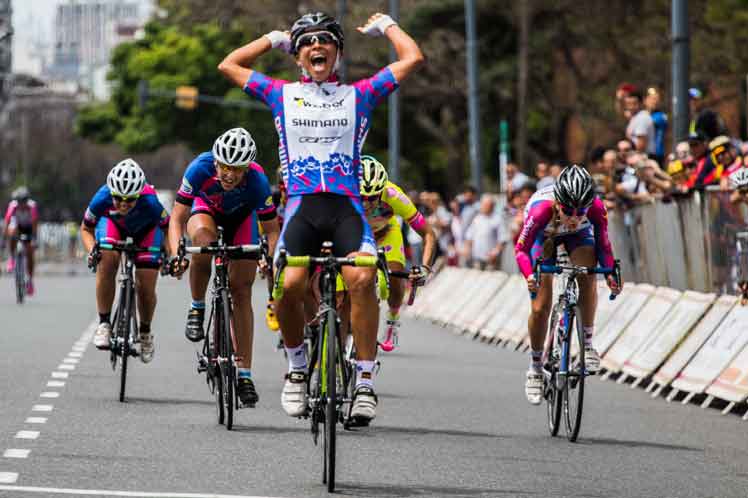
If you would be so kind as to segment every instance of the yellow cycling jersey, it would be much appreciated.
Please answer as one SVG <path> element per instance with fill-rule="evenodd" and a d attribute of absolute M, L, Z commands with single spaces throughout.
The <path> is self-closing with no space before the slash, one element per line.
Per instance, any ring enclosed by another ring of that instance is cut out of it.
<path fill-rule="evenodd" d="M 383 231 L 387 228 L 391 218 L 396 215 L 400 217 L 408 223 L 414 230 L 420 230 L 426 221 L 408 196 L 404 193 L 402 189 L 395 184 L 388 181 L 381 195 L 377 201 L 372 203 L 364 203 L 365 214 L 374 234 Z"/>

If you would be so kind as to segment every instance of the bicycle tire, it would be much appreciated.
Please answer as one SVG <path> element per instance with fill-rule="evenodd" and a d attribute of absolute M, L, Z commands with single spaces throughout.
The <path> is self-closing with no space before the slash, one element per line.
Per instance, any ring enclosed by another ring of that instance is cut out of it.
<path fill-rule="evenodd" d="M 220 293 L 220 305 L 222 316 L 221 325 L 221 355 L 223 359 L 222 363 L 222 380 L 224 385 L 223 400 L 225 412 L 225 423 L 227 430 L 231 430 L 233 427 L 235 407 L 235 380 L 236 376 L 235 367 L 233 360 L 233 351 L 231 333 L 231 313 L 227 289 L 222 289 Z"/>
<path fill-rule="evenodd" d="M 216 310 L 215 302 L 213 302 L 208 322 L 207 332 L 205 340 L 207 344 L 208 367 L 206 371 L 209 387 L 212 385 L 211 393 L 215 398 L 217 421 L 219 425 L 223 425 L 225 421 L 225 413 L 223 403 L 223 388 L 222 377 L 217 360 L 219 343 L 218 338 L 220 327 L 218 314 Z"/>
<path fill-rule="evenodd" d="M 121 289 L 121 294 L 123 294 L 122 307 L 125 312 L 121 314 L 117 323 L 117 329 L 118 345 L 120 349 L 121 362 L 119 399 L 120 403 L 125 401 L 126 385 L 127 372 L 129 352 L 129 342 L 132 307 L 131 309 L 132 291 L 131 284 L 125 284 Z"/>
<path fill-rule="evenodd" d="M 578 351 L 575 362 L 569 370 L 569 375 L 564 390 L 564 410 L 567 432 L 567 437 L 570 442 L 576 442 L 581 426 L 583 410 L 584 391 L 585 381 L 584 331 L 581 323 L 579 307 L 575 307 L 569 318 L 570 323 L 566 324 L 567 330 L 567 339 L 569 342 L 569 353 L 572 349 L 572 342 L 575 337 L 577 341 Z"/>
<path fill-rule="evenodd" d="M 326 383 L 325 424 L 325 439 L 326 479 L 328 492 L 335 492 L 336 442 L 337 402 L 337 386 L 336 382 L 337 364 L 336 348 L 337 344 L 337 315 L 333 308 L 327 312 L 326 327 L 326 340 L 327 344 L 326 359 Z"/>
<path fill-rule="evenodd" d="M 23 304 L 26 294 L 26 281 L 25 283 L 26 264 L 23 252 L 25 250 L 23 246 L 19 244 L 16 249 L 15 262 L 15 280 L 17 304 Z"/>
<path fill-rule="evenodd" d="M 545 395 L 547 406 L 548 427 L 551 436 L 555 437 L 558 433 L 561 421 L 562 395 L 557 386 L 556 377 L 558 370 L 558 365 L 559 359 L 553 357 L 553 353 L 558 337 L 556 333 L 562 315 L 558 312 L 558 306 L 554 306 L 549 326 L 548 336 L 545 355 L 548 359 L 550 371 L 550 378 L 545 387 Z"/>

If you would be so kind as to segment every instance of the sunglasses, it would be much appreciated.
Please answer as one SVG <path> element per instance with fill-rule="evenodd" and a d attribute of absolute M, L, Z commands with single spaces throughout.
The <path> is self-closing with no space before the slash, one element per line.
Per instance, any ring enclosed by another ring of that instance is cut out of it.
<path fill-rule="evenodd" d="M 338 45 L 338 41 L 336 37 L 331 33 L 327 32 L 317 32 L 313 33 L 308 33 L 303 35 L 299 37 L 296 43 L 296 51 L 305 46 L 310 46 L 318 43 L 322 45 L 327 44 L 333 43 Z"/>
<path fill-rule="evenodd" d="M 115 202 L 122 203 L 133 203 L 137 201 L 139 197 L 140 196 L 130 196 L 132 197 L 122 196 L 112 194 L 112 198 Z"/>
<path fill-rule="evenodd" d="M 362 200 L 367 203 L 373 203 L 378 201 L 381 197 L 381 195 L 373 195 L 369 196 L 362 196 Z"/>
<path fill-rule="evenodd" d="M 738 191 L 739 195 L 744 196 L 748 196 L 748 188 L 744 189 L 738 189 Z"/>
<path fill-rule="evenodd" d="M 571 217 L 581 217 L 586 215 L 588 211 L 588 208 L 578 208 L 576 209 L 566 206 L 561 205 L 561 210 L 564 215 Z"/>

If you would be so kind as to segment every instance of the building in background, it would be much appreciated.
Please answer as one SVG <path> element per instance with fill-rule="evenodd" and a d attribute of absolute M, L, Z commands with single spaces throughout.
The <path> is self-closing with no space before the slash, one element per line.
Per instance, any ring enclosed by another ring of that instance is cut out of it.
<path fill-rule="evenodd" d="M 150 10 L 149 3 L 133 0 L 128 1 L 114 0 L 68 0 L 57 5 L 54 27 L 54 40 L 52 48 L 51 63 L 45 66 L 42 76 L 52 87 L 63 90 L 88 92 L 93 98 L 102 100 L 107 99 L 110 93 L 106 75 L 112 50 L 119 44 L 136 38 L 146 21 Z"/>

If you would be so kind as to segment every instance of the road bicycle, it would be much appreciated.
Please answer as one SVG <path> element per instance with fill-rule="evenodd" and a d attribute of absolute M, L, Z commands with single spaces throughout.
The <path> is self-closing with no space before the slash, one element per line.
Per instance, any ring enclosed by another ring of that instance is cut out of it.
<path fill-rule="evenodd" d="M 583 408 L 585 377 L 589 375 L 585 367 L 585 355 L 584 351 L 585 339 L 578 303 L 578 293 L 577 276 L 582 275 L 612 275 L 619 287 L 621 282 L 620 265 L 617 260 L 612 268 L 587 267 L 570 264 L 544 264 L 540 258 L 534 267 L 535 281 L 540 282 L 541 274 L 560 274 L 563 279 L 562 291 L 552 309 L 543 355 L 544 395 L 547 405 L 548 426 L 551 435 L 556 436 L 559 430 L 562 412 L 565 420 L 567 438 L 572 442 L 576 441 L 580 430 Z M 531 298 L 536 298 L 535 293 L 531 293 Z M 615 299 L 615 295 L 611 294 L 610 299 Z"/>
<path fill-rule="evenodd" d="M 27 267 L 27 262 L 28 256 L 27 251 L 31 251 L 31 237 L 27 234 L 23 233 L 16 236 L 17 243 L 14 260 L 14 280 L 16 299 L 18 304 L 23 304 L 27 293 L 29 278 Z"/>
<path fill-rule="evenodd" d="M 120 363 L 119 402 L 125 402 L 126 383 L 129 357 L 138 357 L 139 353 L 136 346 L 139 342 L 137 309 L 136 302 L 136 282 L 134 276 L 135 259 L 139 253 L 162 253 L 162 247 L 138 247 L 130 236 L 123 241 L 98 242 L 94 245 L 92 258 L 89 266 L 95 273 L 99 261 L 101 250 L 111 250 L 120 252 L 119 279 L 118 295 L 112 321 L 113 329 L 110 339 L 110 362 L 114 372 Z"/>
<path fill-rule="evenodd" d="M 211 291 L 211 309 L 202 350 L 197 353 L 197 369 L 199 373 L 206 373 L 206 381 L 211 392 L 215 397 L 218 423 L 224 425 L 228 431 L 233 428 L 235 411 L 240 405 L 237 390 L 237 359 L 233 333 L 233 322 L 232 301 L 230 292 L 229 271 L 230 261 L 240 256 L 244 259 L 257 260 L 267 258 L 268 250 L 266 241 L 260 244 L 228 245 L 224 242 L 223 228 L 218 226 L 216 242 L 206 246 L 187 246 L 184 237 L 180 242 L 177 257 L 183 259 L 186 254 L 208 254 L 212 256 L 213 276 Z"/>

